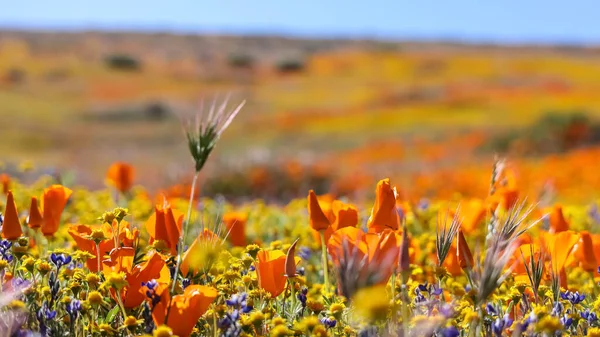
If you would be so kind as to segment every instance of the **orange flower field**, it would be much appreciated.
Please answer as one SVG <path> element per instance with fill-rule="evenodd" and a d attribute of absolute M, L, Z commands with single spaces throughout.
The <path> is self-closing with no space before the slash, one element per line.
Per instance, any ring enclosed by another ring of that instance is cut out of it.
<path fill-rule="evenodd" d="M 509 161 L 499 158 L 478 165 L 454 166 L 448 169 L 427 171 L 425 166 L 411 174 L 381 179 L 358 173 L 332 182 L 327 193 L 316 193 L 324 186 L 305 186 L 304 198 L 294 198 L 286 204 L 257 200 L 232 202 L 203 195 L 211 177 L 200 177 L 219 141 L 245 103 L 230 109 L 227 104 L 213 106 L 184 127 L 190 158 L 191 182 L 154 192 L 137 185 L 136 168 L 125 162 L 115 162 L 106 171 L 106 189 L 92 190 L 60 181 L 60 177 L 44 176 L 27 185 L 5 173 L 2 179 L 4 192 L 0 249 L 0 275 L 2 307 L 0 331 L 6 336 L 294 336 L 600 336 L 600 286 L 600 212 L 593 198 L 600 184 L 593 168 L 600 154 L 594 147 L 583 147 L 548 156 L 534 162 L 522 157 Z M 381 144 L 375 149 L 361 148 L 359 157 L 374 163 L 396 147 Z M 418 143 L 413 150 L 434 155 L 430 160 L 441 161 L 451 153 L 427 143 Z M 346 153 L 312 169 L 326 173 L 329 165 L 349 165 L 358 159 Z M 252 175 L 254 188 L 277 185 L 269 171 Z M 289 163 L 285 179 L 301 178 L 307 168 Z M 445 146 L 473 146 L 456 139 Z"/>

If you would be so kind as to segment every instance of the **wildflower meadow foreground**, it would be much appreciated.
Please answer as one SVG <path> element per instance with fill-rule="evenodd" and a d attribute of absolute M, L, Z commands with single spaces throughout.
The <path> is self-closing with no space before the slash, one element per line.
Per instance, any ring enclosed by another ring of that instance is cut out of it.
<path fill-rule="evenodd" d="M 188 199 L 163 194 L 151 195 L 142 188 L 133 186 L 134 168 L 120 161 L 108 168 L 107 179 L 112 189 L 96 191 L 64 186 L 47 176 L 28 186 L 3 175 L 4 200 L 0 260 L 1 300 L 0 336 L 364 336 L 600 336 L 599 295 L 600 235 L 589 232 L 600 225 L 600 214 L 596 208 L 560 206 L 529 199 L 520 194 L 518 182 L 510 165 L 501 159 L 490 164 L 490 192 L 475 199 L 451 200 L 430 200 L 402 196 L 389 179 L 381 179 L 374 188 L 374 200 L 357 204 L 307 190 L 307 198 L 278 207 L 258 200 L 235 207 L 223 201 L 203 198 L 196 189 L 198 177 L 221 135 L 243 106 L 228 110 L 227 104 L 212 107 L 209 112 L 186 126 L 187 139 L 193 161 L 189 169 L 195 174 Z"/>

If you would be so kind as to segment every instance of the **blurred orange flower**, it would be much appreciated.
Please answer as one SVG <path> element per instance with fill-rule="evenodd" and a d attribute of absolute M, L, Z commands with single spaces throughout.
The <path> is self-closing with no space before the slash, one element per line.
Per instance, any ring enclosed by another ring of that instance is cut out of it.
<path fill-rule="evenodd" d="M 53 236 L 58 230 L 62 213 L 72 193 L 72 190 L 61 185 L 53 185 L 44 190 L 42 201 L 43 215 L 43 223 L 41 227 L 42 233 L 46 236 Z"/>
<path fill-rule="evenodd" d="M 564 216 L 562 206 L 558 205 L 554 205 L 553 207 L 545 210 L 545 214 L 547 212 L 550 225 L 550 233 L 556 233 L 564 231 L 568 231 L 570 227 L 569 223 L 566 220 Z"/>
<path fill-rule="evenodd" d="M 10 240 L 16 240 L 22 236 L 22 230 L 15 201 L 13 195 L 12 191 L 8 191 L 6 204 L 4 212 L 4 222 L 2 225 L 2 234 L 3 238 Z"/>
<path fill-rule="evenodd" d="M 126 163 L 120 162 L 116 162 L 111 165 L 108 170 L 106 178 L 109 184 L 113 186 L 122 193 L 128 192 L 131 188 L 133 184 L 134 176 L 135 172 L 134 168 L 130 165 Z"/>
<path fill-rule="evenodd" d="M 2 174 L 0 174 L 0 181 L 2 185 L 2 191 L 5 195 L 6 194 L 8 193 L 10 189 L 10 185 L 11 181 L 10 176 L 4 173 Z"/>
<path fill-rule="evenodd" d="M 556 275 L 560 276 L 561 287 L 567 288 L 566 275 L 564 268 L 568 258 L 572 252 L 575 245 L 579 240 L 579 235 L 572 231 L 563 231 L 558 233 L 549 233 L 542 235 L 542 239 L 547 248 L 547 250 L 550 254 L 550 263 L 552 272 Z"/>
<path fill-rule="evenodd" d="M 576 265 L 588 272 L 595 272 L 598 267 L 598 263 L 594 251 L 594 246 L 592 238 L 589 232 L 585 231 L 581 231 L 579 234 L 579 239 L 575 246 L 566 263 L 568 265 Z"/>
<path fill-rule="evenodd" d="M 236 212 L 230 212 L 223 215 L 223 221 L 225 225 L 228 232 L 227 238 L 233 246 L 245 247 L 247 243 L 246 242 L 246 235 L 245 230 L 248 216 L 246 213 Z"/>

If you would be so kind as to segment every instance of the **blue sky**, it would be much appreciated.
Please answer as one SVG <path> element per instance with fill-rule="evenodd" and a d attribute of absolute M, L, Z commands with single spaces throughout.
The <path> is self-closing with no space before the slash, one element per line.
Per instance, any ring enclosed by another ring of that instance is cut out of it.
<path fill-rule="evenodd" d="M 138 30 L 181 32 L 262 33 L 290 34 L 304 36 L 334 36 L 414 39 L 463 39 L 473 41 L 497 42 L 580 43 L 600 43 L 600 2 L 596 0 L 579 1 L 531 0 L 348 0 L 253 0 L 164 0 L 160 1 L 116 0 L 56 0 L 52 1 L 34 0 L 0 0 L 0 26 L 16 28 L 61 29 L 77 30 L 81 29 Z"/>

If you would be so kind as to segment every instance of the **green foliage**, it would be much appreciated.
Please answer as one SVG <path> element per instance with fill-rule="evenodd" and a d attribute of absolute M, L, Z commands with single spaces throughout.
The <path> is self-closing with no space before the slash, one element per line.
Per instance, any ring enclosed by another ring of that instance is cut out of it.
<path fill-rule="evenodd" d="M 173 117 L 173 114 L 167 105 L 161 102 L 153 102 L 146 105 L 130 107 L 118 107 L 93 113 L 90 113 L 84 116 L 84 119 L 107 123 L 121 123 L 145 121 L 163 121 Z"/>
<path fill-rule="evenodd" d="M 115 70 L 126 71 L 139 71 L 142 67 L 141 63 L 138 59 L 133 56 L 124 54 L 113 54 L 109 55 L 105 58 L 105 62 L 108 67 Z"/>
<path fill-rule="evenodd" d="M 300 58 L 287 58 L 279 61 L 276 65 L 276 69 L 281 73 L 299 73 L 304 71 L 306 67 L 306 61 Z"/>
<path fill-rule="evenodd" d="M 254 67 L 256 62 L 255 63 L 255 59 L 252 55 L 245 53 L 234 53 L 229 56 L 228 63 L 232 68 L 245 69 L 250 69 Z"/>
<path fill-rule="evenodd" d="M 506 131 L 490 138 L 490 140 L 483 146 L 482 150 L 504 153 L 513 152 L 526 155 L 536 155 L 565 152 L 580 146 L 591 145 L 600 142 L 599 137 L 595 136 L 596 130 L 600 130 L 600 124 L 591 120 L 585 111 L 573 110 L 575 111 L 551 111 L 546 113 L 533 124 L 526 128 Z"/>

